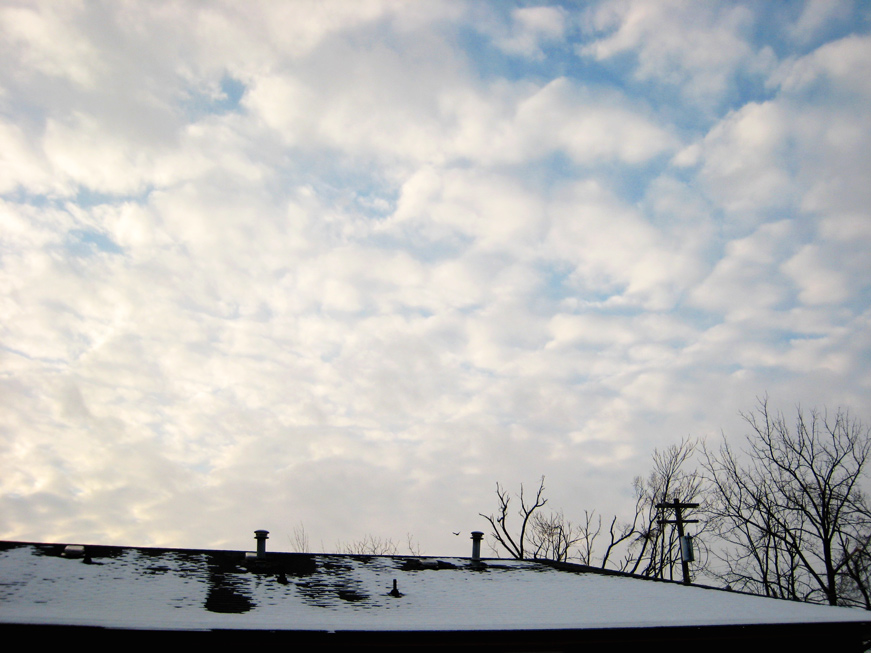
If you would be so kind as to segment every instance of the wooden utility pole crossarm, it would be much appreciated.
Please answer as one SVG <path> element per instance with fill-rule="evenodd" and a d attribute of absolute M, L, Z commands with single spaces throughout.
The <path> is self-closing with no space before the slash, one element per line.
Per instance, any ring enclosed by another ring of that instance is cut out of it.
<path fill-rule="evenodd" d="M 682 515 L 682 510 L 687 509 L 699 508 L 699 503 L 682 503 L 675 497 L 673 503 L 664 502 L 656 504 L 656 508 L 661 510 L 670 509 L 674 510 L 675 519 L 671 520 L 662 519 L 657 522 L 662 525 L 667 524 L 676 524 L 678 529 L 679 541 L 681 548 L 681 559 L 683 578 L 683 583 L 689 585 L 691 581 L 689 569 L 689 562 L 683 554 L 683 544 L 685 535 L 683 525 L 691 523 L 698 523 L 697 519 L 684 519 Z"/>

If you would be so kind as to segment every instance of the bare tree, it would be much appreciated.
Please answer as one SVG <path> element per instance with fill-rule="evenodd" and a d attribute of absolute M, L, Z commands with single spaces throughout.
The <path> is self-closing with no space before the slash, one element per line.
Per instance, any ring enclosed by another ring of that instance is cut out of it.
<path fill-rule="evenodd" d="M 334 549 L 340 553 L 355 555 L 399 555 L 400 543 L 393 538 L 376 536 L 371 534 L 367 534 L 360 539 L 337 543 Z M 422 555 L 422 548 L 411 533 L 406 533 L 405 544 L 409 555 L 416 556 Z"/>
<path fill-rule="evenodd" d="M 396 555 L 398 550 L 398 545 L 392 538 L 384 538 L 370 534 L 366 534 L 363 538 L 344 543 L 337 544 L 337 548 L 340 553 L 355 555 Z"/>
<path fill-rule="evenodd" d="M 310 550 L 309 538 L 304 525 L 301 521 L 299 524 L 293 527 L 293 534 L 291 541 L 294 550 L 298 552 L 309 552 Z"/>
<path fill-rule="evenodd" d="M 607 532 L 603 533 L 602 516 L 585 509 L 583 521 L 576 524 L 565 518 L 562 510 L 546 514 L 541 510 L 548 500 L 544 498 L 544 476 L 533 499 L 527 495 L 522 484 L 519 494 L 513 497 L 498 483 L 496 490 L 499 506 L 498 513 L 483 516 L 491 525 L 493 542 L 515 558 L 544 558 L 563 561 L 576 557 L 583 565 L 607 567 L 658 578 L 673 578 L 680 561 L 677 537 L 672 528 L 663 528 L 659 522 L 663 518 L 655 504 L 677 497 L 686 502 L 696 501 L 701 493 L 703 480 L 699 473 L 685 470 L 698 445 L 697 441 L 686 439 L 677 444 L 653 453 L 653 469 L 646 479 L 638 477 L 634 481 L 636 497 L 635 514 L 631 522 L 620 522 L 616 516 L 611 518 Z M 519 499 L 520 505 L 516 514 L 521 520 L 518 528 L 510 523 L 512 497 Z M 600 557 L 597 551 L 599 545 L 605 546 Z"/>
<path fill-rule="evenodd" d="M 852 550 L 845 551 L 842 557 L 844 573 L 839 580 L 839 594 L 842 602 L 851 605 L 859 605 L 867 610 L 871 610 L 871 569 L 871 536 L 866 536 L 864 540 L 860 540 Z"/>
<path fill-rule="evenodd" d="M 676 529 L 660 523 L 664 517 L 656 505 L 677 498 L 680 502 L 698 503 L 702 494 L 704 479 L 697 471 L 685 469 L 699 445 L 696 440 L 684 439 L 679 443 L 662 450 L 653 450 L 653 468 L 647 478 L 636 477 L 634 481 L 636 508 L 633 524 L 627 529 L 631 543 L 627 554 L 619 566 L 622 570 L 650 577 L 674 579 L 676 570 L 680 567 L 680 549 Z"/>
<path fill-rule="evenodd" d="M 544 476 L 542 476 L 539 487 L 533 500 L 528 497 L 522 483 L 519 494 L 514 496 L 519 500 L 520 507 L 517 513 L 520 518 L 520 525 L 518 530 L 514 531 L 509 521 L 511 496 L 498 482 L 495 486 L 499 505 L 497 513 L 488 515 L 480 513 L 489 523 L 492 530 L 491 535 L 496 545 L 501 547 L 515 559 L 525 559 L 530 541 L 531 521 L 536 511 L 543 507 L 547 501 L 544 497 Z"/>
<path fill-rule="evenodd" d="M 609 542 L 604 553 L 601 558 L 600 567 L 604 569 L 609 566 L 612 560 L 612 554 L 619 552 L 621 545 L 628 541 L 636 534 L 637 518 L 640 512 L 636 509 L 636 520 L 630 523 L 618 523 L 616 515 L 612 517 L 609 528 Z M 615 556 L 613 566 L 622 571 L 627 571 L 633 559 L 631 553 L 627 553 L 621 558 Z"/>
<path fill-rule="evenodd" d="M 608 542 L 600 558 L 597 552 L 597 542 L 602 534 L 603 523 L 601 514 L 597 514 L 595 510 L 585 510 L 583 521 L 577 527 L 578 534 L 575 545 L 576 556 L 580 563 L 588 566 L 613 567 L 623 571 L 631 560 L 630 556 L 619 557 L 620 547 L 629 541 L 635 533 L 635 523 L 619 523 L 616 515 L 612 517 L 607 531 Z"/>
<path fill-rule="evenodd" d="M 583 540 L 584 530 L 565 518 L 561 510 L 547 515 L 538 512 L 533 516 L 530 538 L 532 557 L 560 561 L 567 561 L 570 556 L 570 551 L 578 542 Z"/>
<path fill-rule="evenodd" d="M 712 489 L 710 512 L 719 536 L 727 543 L 721 558 L 726 568 L 721 578 L 743 589 L 761 594 L 830 604 L 871 605 L 868 579 L 871 515 L 859 487 L 871 449 L 871 432 L 841 409 L 832 416 L 812 410 L 808 415 L 798 408 L 794 427 L 790 428 L 782 414 L 769 409 L 767 398 L 762 398 L 753 412 L 741 415 L 751 429 L 744 452 L 736 453 L 725 441 L 718 451 L 705 451 L 703 464 Z"/>
<path fill-rule="evenodd" d="M 406 533 L 406 543 L 409 554 L 413 556 L 422 556 L 422 548 L 420 544 L 414 537 L 411 533 Z"/>
<path fill-rule="evenodd" d="M 581 564 L 592 566 L 595 564 L 594 560 L 595 544 L 597 539 L 601 532 L 602 526 L 602 519 L 601 515 L 597 515 L 595 511 L 584 510 L 584 520 L 579 527 L 578 552 L 578 557 Z"/>
<path fill-rule="evenodd" d="M 636 502 L 632 521 L 620 522 L 616 516 L 611 518 L 607 532 L 603 533 L 603 519 L 593 511 L 584 510 L 584 521 L 579 525 L 576 543 L 577 556 L 582 564 L 610 568 L 657 578 L 672 578 L 680 561 L 677 534 L 659 523 L 664 517 L 656 505 L 676 497 L 685 502 L 696 502 L 702 494 L 703 479 L 695 470 L 689 471 L 685 469 L 698 446 L 697 441 L 686 439 L 661 451 L 655 450 L 653 456 L 653 468 L 648 477 L 636 477 L 633 482 Z M 600 558 L 597 552 L 600 542 L 605 546 Z M 601 539 L 607 537 L 607 544 Z"/>

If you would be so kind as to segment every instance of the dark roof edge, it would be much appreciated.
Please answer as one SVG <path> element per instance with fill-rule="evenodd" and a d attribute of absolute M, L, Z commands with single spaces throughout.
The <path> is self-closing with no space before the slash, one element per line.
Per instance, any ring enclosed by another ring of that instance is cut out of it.
<path fill-rule="evenodd" d="M 598 644 L 615 644 L 618 650 L 636 651 L 641 643 L 664 642 L 686 645 L 705 645 L 707 650 L 734 652 L 736 645 L 751 651 L 771 651 L 773 645 L 788 644 L 801 650 L 811 643 L 821 650 L 833 644 L 859 645 L 871 634 L 871 622 L 825 622 L 815 623 L 711 625 L 707 626 L 662 626 L 588 629 L 580 628 L 553 629 L 415 630 L 406 631 L 341 629 L 333 630 L 273 630 L 218 628 L 192 629 L 146 629 L 91 626 L 0 623 L 0 635 L 37 635 L 42 638 L 48 633 L 60 635 L 67 641 L 89 643 L 122 640 L 134 634 L 138 641 L 177 642 L 179 638 L 200 642 L 204 638 L 232 640 L 248 644 L 259 640 L 287 642 L 290 637 L 295 645 L 330 644 L 344 643 L 358 650 L 404 644 L 418 650 L 442 650 L 449 645 L 457 650 L 481 650 L 482 645 L 497 650 L 507 643 L 513 648 L 522 645 L 530 650 L 553 650 L 555 644 L 571 646 Z"/>
<path fill-rule="evenodd" d="M 150 552 L 171 553 L 171 552 L 188 554 L 193 553 L 242 555 L 255 552 L 256 546 L 243 550 L 208 548 L 154 547 L 146 546 L 102 544 L 91 544 L 73 541 L 63 542 L 45 542 L 0 540 L 0 551 L 21 546 L 50 547 L 82 546 L 92 550 L 133 550 Z M 304 552 L 271 550 L 266 552 L 267 556 L 299 555 L 336 557 L 349 558 L 418 559 L 472 559 L 468 556 L 454 555 L 427 555 L 375 554 L 355 554 L 332 552 Z M 495 559 L 488 559 L 506 561 L 511 559 Z M 527 562 L 541 562 L 531 560 Z"/>

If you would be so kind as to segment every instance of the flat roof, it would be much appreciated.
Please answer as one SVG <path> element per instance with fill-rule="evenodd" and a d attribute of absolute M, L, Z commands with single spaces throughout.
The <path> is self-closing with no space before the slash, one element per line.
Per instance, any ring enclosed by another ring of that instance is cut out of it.
<path fill-rule="evenodd" d="M 271 553 L 259 568 L 245 566 L 245 552 L 86 546 L 89 559 L 63 557 L 64 544 L 0 543 L 0 623 L 81 626 L 141 629 L 215 629 L 416 631 L 606 629 L 869 622 L 871 617 L 865 610 L 815 605 L 616 574 L 603 574 L 577 566 L 558 567 L 541 562 L 492 559 L 477 569 L 468 558 Z M 400 596 L 391 594 L 394 579 Z"/>

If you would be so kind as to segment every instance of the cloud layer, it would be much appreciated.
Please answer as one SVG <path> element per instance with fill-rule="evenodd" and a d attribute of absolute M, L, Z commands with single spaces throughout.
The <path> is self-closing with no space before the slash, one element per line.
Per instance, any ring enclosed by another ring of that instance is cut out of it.
<path fill-rule="evenodd" d="M 552 503 L 570 514 L 592 508 L 621 512 L 630 504 L 631 478 L 645 472 L 651 451 L 687 436 L 742 435 L 737 413 L 765 392 L 787 412 L 796 404 L 851 407 L 861 418 L 870 389 L 871 93 L 869 16 L 861 4 L 808 2 L 804 5 L 607 1 L 583 5 L 333 0 L 327 3 L 129 3 L 105 5 L 15 2 L 0 9 L 0 385 L 0 538 L 244 548 L 254 528 L 270 528 L 278 548 L 289 548 L 293 526 L 303 523 L 317 549 L 372 533 L 402 539 L 410 532 L 428 553 L 465 553 L 450 531 L 482 529 L 496 480 L 510 486 L 547 474 Z"/>

